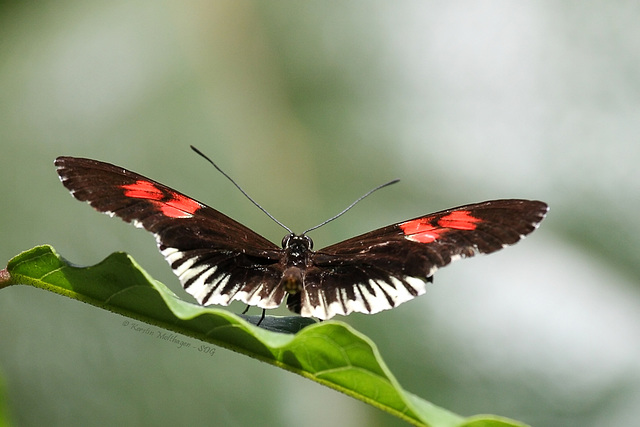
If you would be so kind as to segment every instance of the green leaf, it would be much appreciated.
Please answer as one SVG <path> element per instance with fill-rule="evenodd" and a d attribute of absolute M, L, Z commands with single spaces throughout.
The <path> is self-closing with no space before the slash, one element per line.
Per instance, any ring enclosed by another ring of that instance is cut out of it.
<path fill-rule="evenodd" d="M 261 328 L 246 321 L 256 321 L 258 316 L 239 316 L 224 310 L 204 307 L 181 300 L 163 284 L 153 279 L 126 253 L 114 253 L 97 265 L 86 267 L 77 267 L 64 260 L 49 246 L 39 246 L 17 256 L 9 262 L 6 270 L 0 271 L 0 288 L 14 284 L 25 284 L 48 290 L 135 319 L 247 355 L 298 374 L 370 404 L 415 425 L 435 427 L 489 427 L 524 426 L 518 422 L 494 416 L 476 416 L 466 419 L 434 405 L 402 389 L 381 358 L 375 344 L 345 323 L 333 321 L 319 323 L 298 317 L 266 317 Z"/>

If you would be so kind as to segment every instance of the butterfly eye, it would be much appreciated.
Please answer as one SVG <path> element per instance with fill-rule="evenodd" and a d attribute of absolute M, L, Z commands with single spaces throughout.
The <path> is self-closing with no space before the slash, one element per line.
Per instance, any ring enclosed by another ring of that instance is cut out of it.
<path fill-rule="evenodd" d="M 313 242 L 311 238 L 305 235 L 304 235 L 300 237 L 302 237 L 304 238 L 307 244 L 308 249 L 311 250 L 313 249 Z"/>
<path fill-rule="evenodd" d="M 287 248 L 292 238 L 293 237 L 294 237 L 293 233 L 289 233 L 283 237 L 282 242 L 281 244 L 282 248 Z"/>

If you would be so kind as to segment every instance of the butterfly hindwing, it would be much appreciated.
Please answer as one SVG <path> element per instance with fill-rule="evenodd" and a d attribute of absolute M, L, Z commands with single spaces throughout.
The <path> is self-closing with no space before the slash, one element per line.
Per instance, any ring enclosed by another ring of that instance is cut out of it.
<path fill-rule="evenodd" d="M 98 211 L 119 217 L 154 234 L 159 248 L 186 290 L 202 304 L 215 304 L 228 305 L 233 299 L 264 308 L 275 308 L 282 302 L 286 292 L 277 288 L 283 271 L 279 261 L 282 255 L 282 249 L 246 227 L 214 209 L 166 186 L 143 176 L 114 165 L 89 159 L 69 157 L 58 157 L 55 162 L 61 181 L 76 199 L 87 202 Z"/>
<path fill-rule="evenodd" d="M 488 254 L 515 243 L 534 230 L 546 214 L 548 207 L 543 202 L 523 200 L 495 200 L 446 210 L 385 227 L 344 241 L 317 251 L 313 256 L 313 267 L 307 272 L 305 288 L 300 297 L 300 314 L 323 318 L 329 318 L 336 314 L 346 315 L 352 312 L 373 313 L 392 308 L 425 292 L 426 281 L 430 281 L 435 271 L 455 260 L 481 253 Z"/>

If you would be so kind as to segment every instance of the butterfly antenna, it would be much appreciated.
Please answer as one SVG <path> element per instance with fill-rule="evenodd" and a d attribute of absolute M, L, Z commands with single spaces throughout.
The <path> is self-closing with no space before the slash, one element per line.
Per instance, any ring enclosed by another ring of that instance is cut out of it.
<path fill-rule="evenodd" d="M 359 202 L 373 193 L 378 190 L 396 183 L 400 181 L 398 178 L 378 186 L 369 191 L 357 199 L 341 212 L 319 224 L 305 231 L 303 235 L 324 225 L 336 219 L 344 214 L 353 207 Z"/>
<path fill-rule="evenodd" d="M 285 229 L 290 233 L 293 233 L 293 231 L 283 224 L 267 211 L 252 198 L 226 173 L 219 167 L 207 156 L 198 149 L 192 145 L 190 145 L 191 149 L 208 161 L 210 163 L 222 174 L 237 187 L 244 196 L 248 199 L 257 207 L 275 222 L 279 225 Z"/>

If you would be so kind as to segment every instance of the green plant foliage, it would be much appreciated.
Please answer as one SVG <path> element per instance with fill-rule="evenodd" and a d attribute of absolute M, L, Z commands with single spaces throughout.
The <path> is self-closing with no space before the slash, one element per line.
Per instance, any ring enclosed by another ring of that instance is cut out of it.
<path fill-rule="evenodd" d="M 435 427 L 490 427 L 523 426 L 517 422 L 494 416 L 476 416 L 466 419 L 436 406 L 402 389 L 381 358 L 376 347 L 369 339 L 342 322 L 332 321 L 320 323 L 297 317 L 266 317 L 261 328 L 246 321 L 257 321 L 257 316 L 240 317 L 224 310 L 207 308 L 181 300 L 165 286 L 152 278 L 126 253 L 114 253 L 98 264 L 88 267 L 77 267 L 64 260 L 49 246 L 39 246 L 16 256 L 0 274 L 0 288 L 14 284 L 26 284 L 73 298 L 107 310 L 244 354 L 298 374 L 368 403 L 415 425 Z"/>

